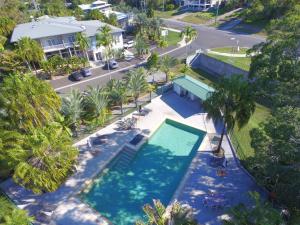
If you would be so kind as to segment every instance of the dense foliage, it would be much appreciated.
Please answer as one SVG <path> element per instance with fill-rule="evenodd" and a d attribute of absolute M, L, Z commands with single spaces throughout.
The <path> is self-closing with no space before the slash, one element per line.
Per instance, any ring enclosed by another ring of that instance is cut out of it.
<path fill-rule="evenodd" d="M 256 177 L 258 182 L 262 184 L 269 190 L 271 199 L 281 205 L 287 206 L 292 213 L 299 211 L 300 207 L 300 185 L 299 181 L 300 145 L 300 135 L 299 131 L 300 127 L 300 62 L 299 58 L 300 34 L 300 5 L 294 5 L 291 10 L 286 12 L 286 16 L 272 21 L 269 34 L 267 41 L 254 47 L 253 51 L 257 55 L 253 56 L 250 71 L 250 78 L 252 78 L 253 88 L 257 96 L 258 100 L 270 106 L 272 111 L 272 115 L 268 120 L 263 122 L 260 127 L 251 131 L 252 145 L 255 152 L 254 156 L 248 159 L 246 164 L 252 174 Z M 293 1 L 272 1 L 287 10 L 290 8 Z"/>
<path fill-rule="evenodd" d="M 279 225 L 283 225 L 284 223 L 279 212 L 275 209 L 269 203 L 262 200 L 257 192 L 251 192 L 250 194 L 255 203 L 254 207 L 250 208 L 248 208 L 244 205 L 242 204 L 238 205 L 232 209 L 230 211 L 230 215 L 231 219 L 229 220 L 224 221 L 223 225 Z"/>
<path fill-rule="evenodd" d="M 56 190 L 59 186 L 68 176 L 77 157 L 77 150 L 70 145 L 72 145 L 69 133 L 59 121 L 61 116 L 59 111 L 61 106 L 61 102 L 59 97 L 47 83 L 38 79 L 34 76 L 29 74 L 15 74 L 5 77 L 0 86 L 0 127 L 1 131 L 0 140 L 0 169 L 12 174 L 15 181 L 20 184 L 36 193 L 38 193 Z"/>
<path fill-rule="evenodd" d="M 28 216 L 26 211 L 17 208 L 5 198 L 0 195 L 0 224 L 3 225 L 29 225 L 33 222 L 33 218 Z"/>
<path fill-rule="evenodd" d="M 294 8 L 295 6 L 298 2 L 297 0 L 252 0 L 254 1 L 249 1 L 249 5 L 250 5 L 247 9 L 245 13 L 245 17 L 248 19 L 255 20 L 268 20 L 272 19 L 279 18 L 283 15 L 288 11 Z"/>
<path fill-rule="evenodd" d="M 169 209 L 167 211 L 167 208 L 158 200 L 154 199 L 153 202 L 153 206 L 149 204 L 147 204 L 143 206 L 143 210 L 146 216 L 147 222 L 145 223 L 142 221 L 136 221 L 136 225 L 165 225 L 169 224 L 180 225 L 198 225 L 197 220 L 193 218 L 193 213 L 191 208 L 185 205 L 183 205 L 176 201 L 171 204 Z"/>

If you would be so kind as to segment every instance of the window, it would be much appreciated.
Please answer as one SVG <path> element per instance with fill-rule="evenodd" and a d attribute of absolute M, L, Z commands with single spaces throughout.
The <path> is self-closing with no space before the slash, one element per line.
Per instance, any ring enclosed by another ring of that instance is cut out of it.
<path fill-rule="evenodd" d="M 48 39 L 47 42 L 49 46 L 57 45 L 62 44 L 63 44 L 63 43 L 62 39 Z"/>
<path fill-rule="evenodd" d="M 75 38 L 74 35 L 69 35 L 68 37 L 68 41 L 71 43 L 75 42 Z"/>

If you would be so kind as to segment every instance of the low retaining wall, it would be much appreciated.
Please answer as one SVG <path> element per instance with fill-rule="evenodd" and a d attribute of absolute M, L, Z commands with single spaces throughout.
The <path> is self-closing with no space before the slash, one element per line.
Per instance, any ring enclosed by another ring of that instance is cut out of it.
<path fill-rule="evenodd" d="M 230 76 L 234 74 L 241 74 L 245 76 L 248 76 L 248 71 L 243 70 L 232 65 L 221 61 L 202 53 L 198 53 L 198 55 L 197 53 L 192 61 L 191 59 L 190 66 L 193 68 L 198 68 L 205 71 L 206 72 L 213 75 L 226 76 Z"/>

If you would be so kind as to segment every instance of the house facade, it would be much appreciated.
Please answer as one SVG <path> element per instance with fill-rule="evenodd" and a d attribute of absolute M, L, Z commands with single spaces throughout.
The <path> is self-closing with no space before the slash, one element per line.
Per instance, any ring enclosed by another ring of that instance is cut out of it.
<path fill-rule="evenodd" d="M 185 0 L 181 1 L 181 6 L 187 8 L 185 9 L 201 11 L 202 10 L 206 10 L 210 8 L 214 7 L 219 3 L 217 2 L 221 3 L 221 0 Z"/>
<path fill-rule="evenodd" d="M 59 55 L 64 58 L 74 56 L 72 55 L 82 56 L 86 56 L 79 48 L 76 42 L 76 33 L 82 33 L 89 39 L 89 47 L 87 50 L 89 60 L 94 61 L 98 61 L 103 59 L 103 52 L 104 48 L 103 46 L 97 47 L 96 36 L 100 31 L 101 27 L 107 24 L 101 22 L 97 20 L 82 21 L 78 21 L 73 17 L 51 17 L 45 16 L 39 18 L 35 21 L 28 23 L 16 25 L 11 38 L 12 43 L 16 42 L 23 37 L 28 37 L 39 42 L 44 51 L 46 59 L 54 55 Z M 111 32 L 114 41 L 112 46 L 114 50 L 123 50 L 123 30 L 114 26 L 108 25 L 111 28 Z"/>

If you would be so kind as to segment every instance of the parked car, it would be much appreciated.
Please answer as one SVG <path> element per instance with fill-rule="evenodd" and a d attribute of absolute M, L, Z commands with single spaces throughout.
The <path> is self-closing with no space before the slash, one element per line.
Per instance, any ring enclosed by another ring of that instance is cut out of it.
<path fill-rule="evenodd" d="M 71 78 L 75 81 L 79 81 L 83 79 L 83 77 L 81 73 L 82 72 L 76 71 L 71 73 Z"/>
<path fill-rule="evenodd" d="M 124 47 L 125 49 L 132 48 L 134 45 L 135 44 L 133 40 L 129 41 L 128 42 L 124 44 Z"/>
<path fill-rule="evenodd" d="M 82 68 L 80 71 L 83 77 L 87 77 L 92 75 L 91 70 L 92 69 L 88 67 L 86 68 Z"/>
<path fill-rule="evenodd" d="M 118 68 L 118 64 L 115 60 L 111 60 L 107 62 L 106 62 L 104 66 L 105 70 L 106 69 L 110 68 L 108 69 L 114 69 Z"/>

